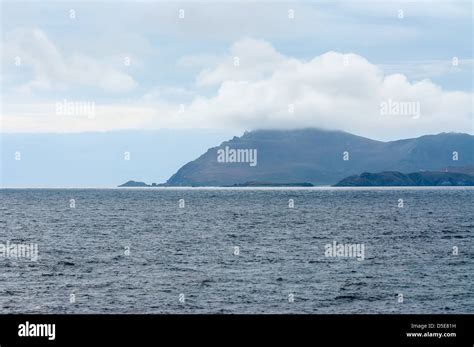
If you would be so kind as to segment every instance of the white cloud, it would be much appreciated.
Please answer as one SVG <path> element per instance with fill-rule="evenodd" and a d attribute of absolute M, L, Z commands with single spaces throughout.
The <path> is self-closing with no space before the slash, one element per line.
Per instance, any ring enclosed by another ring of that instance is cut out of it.
<path fill-rule="evenodd" d="M 205 86 L 208 85 L 216 85 L 228 80 L 248 80 L 263 79 L 273 72 L 278 65 L 282 63 L 284 57 L 275 50 L 268 42 L 259 40 L 247 39 L 242 39 L 233 44 L 230 50 L 230 56 L 224 57 L 223 61 L 218 63 L 216 67 L 202 71 L 197 78 L 197 84 Z"/>
<path fill-rule="evenodd" d="M 17 29 L 7 34 L 4 50 L 4 61 L 12 61 L 13 66 L 14 57 L 20 57 L 22 66 L 32 68 L 34 76 L 31 80 L 17 88 L 17 91 L 30 93 L 36 90 L 64 90 L 74 86 L 96 87 L 108 92 L 126 92 L 135 89 L 136 83 L 130 76 L 108 65 L 88 56 L 75 54 L 65 57 L 51 41 L 44 32 L 39 29 Z"/>
<path fill-rule="evenodd" d="M 191 126 L 230 127 L 250 129 L 263 128 L 293 128 L 310 126 L 345 130 L 375 138 L 395 138 L 447 131 L 472 132 L 472 94 L 464 92 L 447 92 L 427 79 L 411 83 L 403 74 L 384 75 L 382 70 L 359 55 L 329 52 L 307 61 L 284 57 L 265 42 L 246 39 L 233 45 L 229 56 L 213 69 L 207 69 L 198 76 L 197 82 L 218 83 L 219 87 L 215 96 L 196 98 L 186 109 L 186 123 Z M 393 101 L 419 103 L 421 114 L 417 120 L 406 116 L 381 116 L 380 105 L 389 99 Z M 242 57 L 240 67 L 233 66 L 230 58 L 236 55 Z M 294 113 L 289 112 L 289 105 L 294 105 Z"/>
<path fill-rule="evenodd" d="M 53 131 L 106 130 L 121 128 L 229 128 L 239 132 L 244 129 L 317 127 L 342 130 L 377 139 L 395 139 L 445 131 L 472 132 L 472 93 L 457 91 L 446 91 L 429 80 L 410 81 L 403 74 L 385 74 L 383 70 L 359 55 L 328 52 L 309 60 L 303 60 L 287 57 L 277 51 L 266 41 L 245 39 L 232 44 L 228 55 L 212 67 L 201 71 L 196 78 L 197 85 L 213 86 L 217 89 L 213 95 L 205 96 L 198 91 L 156 89 L 126 107 L 118 105 L 111 105 L 107 117 L 103 117 L 95 126 L 93 121 L 83 125 L 64 122 L 58 124 L 54 117 L 37 115 L 28 119 L 28 127 L 34 130 L 34 124 Z M 389 101 L 401 102 L 415 102 L 420 104 L 420 117 L 415 119 L 409 116 L 381 115 L 381 103 Z M 19 124 L 13 110 L 6 115 L 5 131 L 21 130 L 27 123 Z M 178 100 L 181 93 L 192 99 L 181 108 Z M 240 64 L 237 68 L 233 64 L 233 56 L 240 57 Z M 114 119 L 120 114 L 123 120 L 118 122 Z"/>
<path fill-rule="evenodd" d="M 94 112 L 79 112 L 68 114 L 58 114 L 56 103 L 34 103 L 32 104 L 12 104 L 4 105 L 4 113 L 0 124 L 4 132 L 15 133 L 71 133 L 135 129 L 147 129 L 153 122 L 155 112 L 152 108 L 141 106 L 126 104 L 119 105 L 109 104 L 94 105 Z"/>

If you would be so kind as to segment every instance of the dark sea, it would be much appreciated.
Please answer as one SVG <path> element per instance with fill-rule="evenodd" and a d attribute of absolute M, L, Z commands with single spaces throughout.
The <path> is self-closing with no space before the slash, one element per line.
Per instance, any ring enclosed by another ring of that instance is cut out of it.
<path fill-rule="evenodd" d="M 220 189 L 175 189 L 165 188 L 123 189 L 0 189 L 0 244 L 37 244 L 38 260 L 4 253 L 0 260 L 0 313 L 412 313 L 474 313 L 474 221 L 473 204 L 474 188 L 398 188 Z M 344 254 L 328 256 L 327 247 L 335 244 L 364 246 L 363 258 Z"/>

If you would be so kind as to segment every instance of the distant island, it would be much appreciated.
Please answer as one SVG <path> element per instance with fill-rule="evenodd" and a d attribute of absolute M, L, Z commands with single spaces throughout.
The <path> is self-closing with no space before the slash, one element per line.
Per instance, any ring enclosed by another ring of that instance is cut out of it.
<path fill-rule="evenodd" d="M 152 185 L 147 184 L 144 182 L 130 180 L 118 186 L 119 187 L 155 187 L 162 186 L 155 183 L 150 184 Z"/>
<path fill-rule="evenodd" d="M 341 131 L 308 128 L 291 130 L 255 130 L 233 138 L 209 149 L 196 159 L 184 165 L 164 183 L 149 185 L 143 182 L 129 181 L 120 187 L 154 187 L 167 186 L 198 187 L 213 186 L 217 187 L 298 186 L 376 186 L 399 185 L 406 186 L 429 185 L 472 185 L 472 177 L 474 173 L 474 135 L 459 133 L 443 133 L 385 142 L 366 138 Z"/>
<path fill-rule="evenodd" d="M 366 187 L 389 186 L 474 186 L 474 175 L 451 172 L 421 172 L 405 174 L 400 172 L 392 171 L 386 171 L 388 172 L 372 173 L 365 172 L 359 175 L 353 175 L 343 179 L 334 185 L 334 187 Z M 312 183 L 305 182 L 299 183 L 286 183 L 256 182 L 252 182 L 240 183 L 225 187 L 315 187 Z M 139 182 L 131 180 L 117 187 L 170 187 L 170 185 L 153 183 L 150 185 L 143 182 Z"/>
<path fill-rule="evenodd" d="M 444 172 L 421 172 L 405 174 L 400 172 L 388 171 L 390 172 L 372 173 L 365 172 L 359 175 L 355 175 L 345 178 L 333 186 L 338 187 L 356 187 L 385 186 L 474 186 L 474 176 L 462 173 Z"/>
<path fill-rule="evenodd" d="M 255 182 L 250 182 L 235 184 L 231 186 L 225 186 L 228 187 L 313 187 L 313 184 L 304 182 L 300 183 L 281 183 L 261 182 L 257 182 L 253 181 Z M 170 185 L 153 183 L 150 185 L 143 182 L 130 180 L 118 186 L 119 187 L 159 187 L 168 186 Z"/>

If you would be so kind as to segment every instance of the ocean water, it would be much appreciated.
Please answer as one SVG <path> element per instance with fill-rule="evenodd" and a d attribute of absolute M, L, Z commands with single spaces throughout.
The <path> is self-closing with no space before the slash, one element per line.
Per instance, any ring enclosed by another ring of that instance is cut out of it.
<path fill-rule="evenodd" d="M 474 221 L 472 188 L 352 189 L 348 188 L 277 189 L 4 189 L 0 190 L 0 243 L 38 244 L 38 260 L 0 256 L 0 308 L 5 313 L 474 313 Z M 364 245 L 364 259 L 326 256 L 326 246 L 334 242 Z M 179 199 L 184 199 L 184 208 L 179 207 Z M 294 200 L 294 208 L 289 207 L 289 199 Z"/>

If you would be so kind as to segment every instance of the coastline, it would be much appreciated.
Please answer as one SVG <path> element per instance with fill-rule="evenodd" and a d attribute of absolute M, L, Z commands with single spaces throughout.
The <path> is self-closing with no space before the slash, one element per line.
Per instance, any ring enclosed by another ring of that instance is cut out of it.
<path fill-rule="evenodd" d="M 234 187 L 204 186 L 197 187 L 189 186 L 177 186 L 155 187 L 117 187 L 111 186 L 113 187 L 0 187 L 0 191 L 5 190 L 139 190 L 152 191 L 159 190 L 163 191 L 170 190 L 250 190 L 309 190 L 307 191 L 330 190 L 338 191 L 351 190 L 474 190 L 474 186 L 347 186 L 343 187 L 325 186 L 301 187 L 263 186 L 265 187 Z"/>

